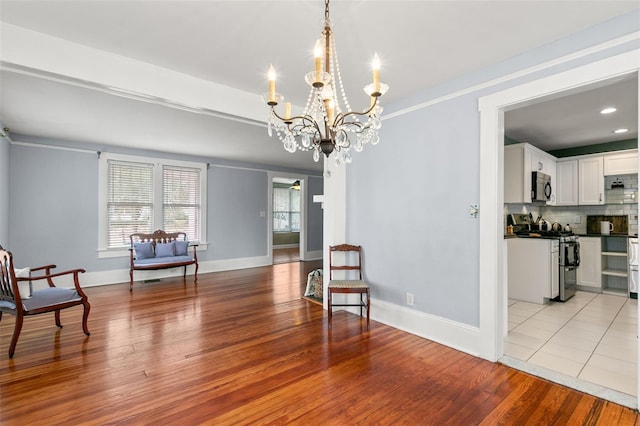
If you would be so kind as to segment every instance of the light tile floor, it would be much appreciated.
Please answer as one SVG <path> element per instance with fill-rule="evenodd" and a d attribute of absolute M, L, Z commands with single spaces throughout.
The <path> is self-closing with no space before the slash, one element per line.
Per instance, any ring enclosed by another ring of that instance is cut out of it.
<path fill-rule="evenodd" d="M 513 358 L 630 395 L 637 397 L 637 380 L 638 354 L 637 331 L 638 311 L 637 300 L 612 295 L 579 292 L 565 303 L 557 302 L 541 305 L 513 300 L 509 300 L 508 312 L 509 332 L 505 340 L 504 354 Z"/>

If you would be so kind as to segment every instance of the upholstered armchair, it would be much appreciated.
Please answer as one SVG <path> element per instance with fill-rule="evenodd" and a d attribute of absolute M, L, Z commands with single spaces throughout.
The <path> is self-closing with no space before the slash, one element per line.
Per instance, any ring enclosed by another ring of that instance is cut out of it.
<path fill-rule="evenodd" d="M 9 348 L 9 358 L 13 357 L 25 316 L 35 315 L 50 312 L 54 313 L 56 325 L 61 328 L 60 310 L 79 305 L 83 305 L 84 309 L 82 325 L 84 333 L 89 336 L 87 324 L 90 307 L 87 297 L 80 286 L 79 279 L 79 273 L 85 273 L 85 269 L 77 269 L 55 273 L 51 271 L 57 265 L 49 265 L 33 268 L 28 268 L 27 273 L 23 274 L 14 269 L 12 253 L 0 247 L 0 321 L 4 312 L 15 315 L 16 319 L 14 330 Z M 75 288 L 69 289 L 55 286 L 53 278 L 72 274 Z M 46 280 L 48 287 L 33 290 L 32 281 Z M 21 289 L 20 282 L 28 283 L 28 287 Z"/>

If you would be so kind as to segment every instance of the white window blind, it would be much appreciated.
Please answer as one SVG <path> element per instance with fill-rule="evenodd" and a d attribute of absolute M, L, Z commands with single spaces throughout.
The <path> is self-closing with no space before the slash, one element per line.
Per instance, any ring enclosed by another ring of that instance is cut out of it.
<path fill-rule="evenodd" d="M 153 164 L 139 163 L 109 160 L 108 165 L 107 232 L 108 247 L 115 247 L 129 245 L 129 235 L 136 232 L 152 232 L 153 214 Z"/>
<path fill-rule="evenodd" d="M 197 241 L 206 249 L 207 165 L 203 163 L 107 153 L 103 153 L 99 160 L 99 180 L 100 184 L 99 205 L 99 257 L 104 258 L 128 255 L 129 239 L 130 234 L 138 232 L 147 233 L 160 229 L 170 232 L 185 232 L 189 241 Z"/>
<path fill-rule="evenodd" d="M 299 232 L 300 228 L 300 191 L 294 190 L 287 188 L 273 188 L 273 230 L 276 232 Z"/>
<path fill-rule="evenodd" d="M 200 208 L 201 204 L 200 195 L 200 169 L 171 166 L 163 166 L 163 229 L 168 232 L 186 232 L 189 239 L 197 239 L 200 234 Z"/>

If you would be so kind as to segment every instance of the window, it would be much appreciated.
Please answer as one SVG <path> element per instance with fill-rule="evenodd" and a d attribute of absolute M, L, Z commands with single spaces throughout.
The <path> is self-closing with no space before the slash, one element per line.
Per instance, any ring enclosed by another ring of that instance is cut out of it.
<path fill-rule="evenodd" d="M 287 188 L 273 188 L 273 228 L 274 232 L 300 232 L 300 191 Z"/>
<path fill-rule="evenodd" d="M 192 163 L 108 154 L 101 154 L 100 162 L 100 252 L 111 251 L 111 254 L 101 254 L 101 257 L 117 256 L 124 253 L 115 253 L 129 247 L 129 235 L 136 232 L 152 232 L 157 229 L 162 229 L 168 232 L 185 232 L 190 240 L 197 240 L 204 243 L 206 210 L 206 164 Z"/>

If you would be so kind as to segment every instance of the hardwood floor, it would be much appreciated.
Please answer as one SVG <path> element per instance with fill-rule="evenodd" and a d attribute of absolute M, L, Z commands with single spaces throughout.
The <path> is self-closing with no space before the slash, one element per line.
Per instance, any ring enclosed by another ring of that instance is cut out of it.
<path fill-rule="evenodd" d="M 273 248 L 273 264 L 289 263 L 294 262 L 299 262 L 300 260 L 299 251 L 299 247 L 292 247 L 288 248 Z"/>
<path fill-rule="evenodd" d="M 365 424 L 458 425 L 481 424 L 639 424 L 637 414 L 632 410 L 469 355 L 372 321 L 369 333 L 365 329 L 365 321 L 352 314 L 336 311 L 332 331 L 327 328 L 326 314 L 321 307 L 300 298 L 300 281 L 315 265 L 299 262 L 260 268 L 200 275 L 198 284 L 178 278 L 151 284 L 136 283 L 131 294 L 127 283 L 86 289 L 92 307 L 89 319 L 90 337 L 82 334 L 80 309 L 72 308 L 62 312 L 63 330 L 55 328 L 53 315 L 27 318 L 13 359 L 8 359 L 7 352 L 15 318 L 5 314 L 0 322 L 0 421 L 1 425 L 98 424 L 308 424 L 312 425 Z"/>

